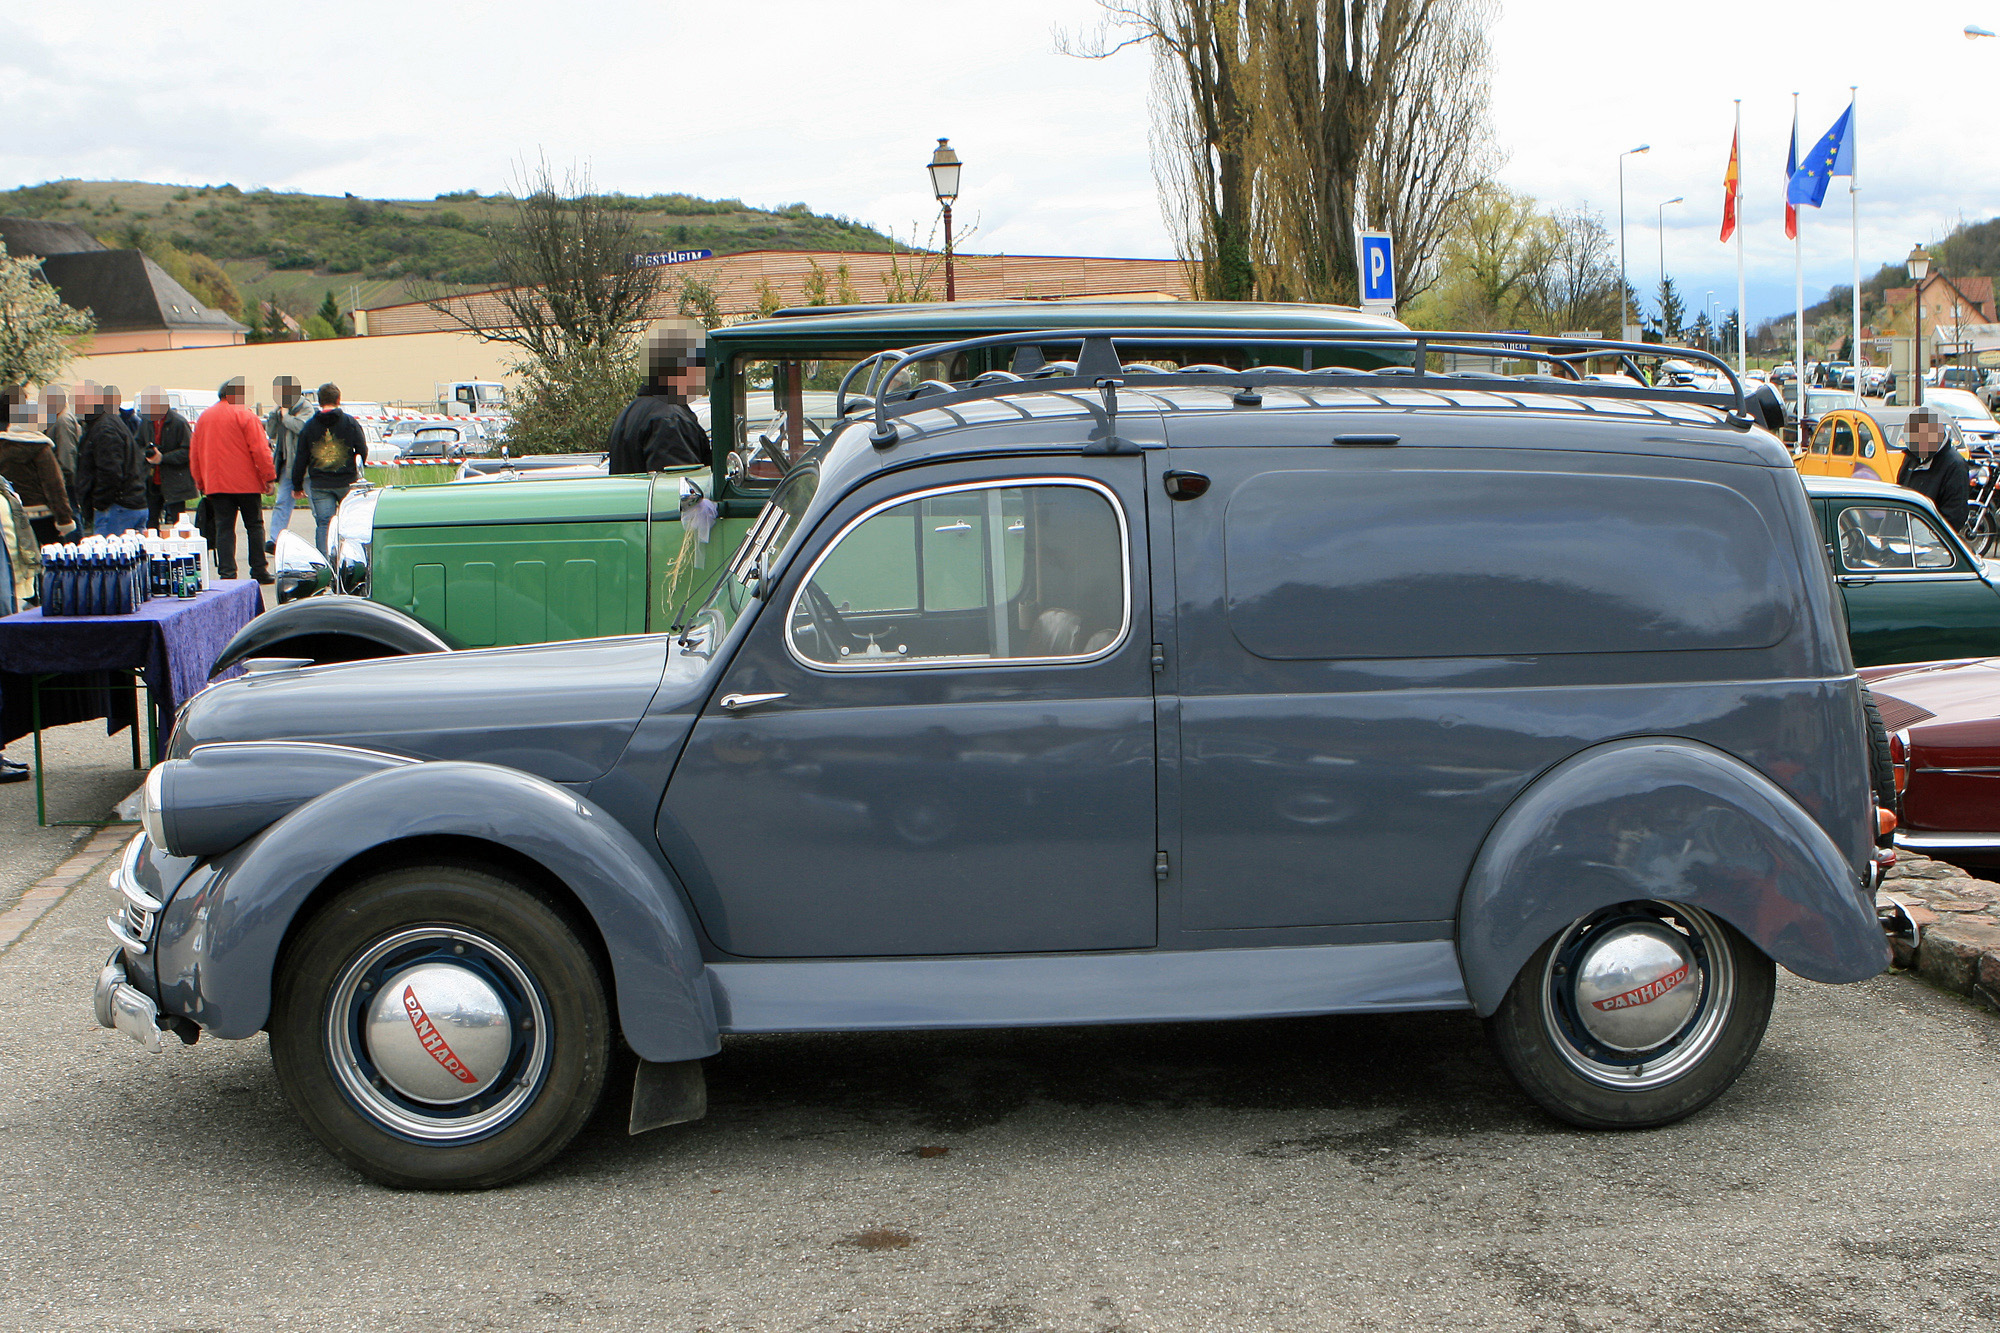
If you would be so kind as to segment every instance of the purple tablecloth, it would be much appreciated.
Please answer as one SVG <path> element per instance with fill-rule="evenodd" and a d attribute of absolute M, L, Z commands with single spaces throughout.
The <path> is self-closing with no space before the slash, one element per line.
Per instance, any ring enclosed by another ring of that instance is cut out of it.
<path fill-rule="evenodd" d="M 179 707 L 208 683 L 208 673 L 228 641 L 263 609 L 260 589 L 253 580 L 219 581 L 194 599 L 154 598 L 129 615 L 90 617 L 44 617 L 39 608 L 0 618 L 0 745 L 32 731 L 29 682 L 33 676 L 55 673 L 74 678 L 47 682 L 42 695 L 43 727 L 103 717 L 113 733 L 130 723 L 129 692 L 97 688 L 86 693 L 49 688 L 105 682 L 91 673 L 138 669 L 159 712 L 162 748 Z"/>

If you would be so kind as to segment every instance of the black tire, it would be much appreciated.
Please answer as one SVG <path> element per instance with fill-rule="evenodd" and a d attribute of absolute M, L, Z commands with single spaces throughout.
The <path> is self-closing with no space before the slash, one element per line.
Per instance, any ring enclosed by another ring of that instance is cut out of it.
<path fill-rule="evenodd" d="M 1981 557 L 1990 557 L 2000 553 L 2000 513 L 1996 513 L 1994 505 L 1990 502 L 1978 507 L 1967 529 L 1966 540 L 1974 554 Z"/>
<path fill-rule="evenodd" d="M 1555 1117 L 1585 1128 L 1634 1129 L 1661 1126 L 1693 1114 L 1727 1090 L 1753 1057 L 1768 1021 L 1775 990 L 1775 969 L 1770 959 L 1725 922 L 1694 909 L 1670 903 L 1636 902 L 1617 905 L 1582 919 L 1544 944 L 1522 969 L 1486 1028 L 1501 1061 L 1527 1094 Z M 1592 940 L 1634 926 L 1676 930 L 1694 959 L 1686 980 L 1702 987 L 1692 1013 L 1681 1028 L 1649 1051 L 1614 1051 L 1600 1047 L 1578 1017 L 1577 968 L 1564 971 L 1562 960 L 1586 957 Z"/>
<path fill-rule="evenodd" d="M 420 865 L 374 875 L 329 902 L 288 943 L 275 978 L 269 1043 L 281 1088 L 308 1127 L 343 1163 L 381 1183 L 399 1188 L 478 1189 L 501 1185 L 533 1172 L 559 1153 L 587 1123 L 604 1095 L 615 1033 L 598 964 L 571 924 L 550 904 L 501 877 L 469 865 Z M 409 984 L 401 995 L 414 1036 L 401 1033 L 391 982 L 426 975 L 474 987 L 491 1003 L 484 1019 L 431 1020 Z M 441 1078 L 423 1055 L 477 1092 L 452 1087 L 449 1103 L 405 1095 L 404 1084 Z M 459 1059 L 450 1042 L 477 1043 L 488 1059 Z"/>
<path fill-rule="evenodd" d="M 1879 709 L 1866 684 L 1860 688 L 1868 740 L 1871 784 L 1877 805 L 1892 811 L 1899 811 L 1899 801 L 1895 783 L 1893 760 L 1889 737 Z"/>

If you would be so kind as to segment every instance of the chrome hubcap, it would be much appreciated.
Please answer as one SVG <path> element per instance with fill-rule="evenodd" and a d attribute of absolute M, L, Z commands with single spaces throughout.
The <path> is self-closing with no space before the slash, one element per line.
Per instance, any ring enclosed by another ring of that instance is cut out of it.
<path fill-rule="evenodd" d="M 1576 922 L 1558 941 L 1549 958 L 1543 980 L 1545 1022 L 1555 1050 L 1577 1073 L 1603 1086 L 1631 1090 L 1660 1086 L 1686 1073 L 1714 1049 L 1733 1005 L 1735 979 L 1731 956 L 1719 923 L 1700 909 L 1659 902 L 1624 903 Z"/>
<path fill-rule="evenodd" d="M 328 1053 L 342 1089 L 357 1108 L 389 1132 L 422 1142 L 469 1141 L 494 1133 L 527 1109 L 546 1076 L 550 1052 L 548 1002 L 523 966 L 504 948 L 476 933 L 455 927 L 421 926 L 397 932 L 369 946 L 342 970 L 327 1010 Z"/>

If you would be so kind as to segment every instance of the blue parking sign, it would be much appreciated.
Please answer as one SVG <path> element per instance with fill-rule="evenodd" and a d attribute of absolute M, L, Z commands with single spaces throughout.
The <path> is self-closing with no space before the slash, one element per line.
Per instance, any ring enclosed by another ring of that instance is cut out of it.
<path fill-rule="evenodd" d="M 1358 233 L 1359 242 L 1358 253 L 1360 272 L 1360 300 L 1363 305 L 1379 304 L 1393 306 L 1396 302 L 1395 276 L 1392 238 L 1389 233 L 1380 231 L 1362 231 Z"/>

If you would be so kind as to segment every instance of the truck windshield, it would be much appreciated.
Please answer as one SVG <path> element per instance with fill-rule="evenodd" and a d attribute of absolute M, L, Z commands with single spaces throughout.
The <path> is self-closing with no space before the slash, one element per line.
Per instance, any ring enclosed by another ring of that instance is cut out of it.
<path fill-rule="evenodd" d="M 481 384 L 474 387 L 478 402 L 482 405 L 504 407 L 507 401 L 504 389 L 498 384 Z"/>
<path fill-rule="evenodd" d="M 818 480 L 817 467 L 809 464 L 790 471 L 756 519 L 704 605 L 699 618 L 715 622 L 711 646 L 735 622 L 750 599 L 754 582 L 778 563 L 798 531 L 800 520 L 815 494 Z"/>

